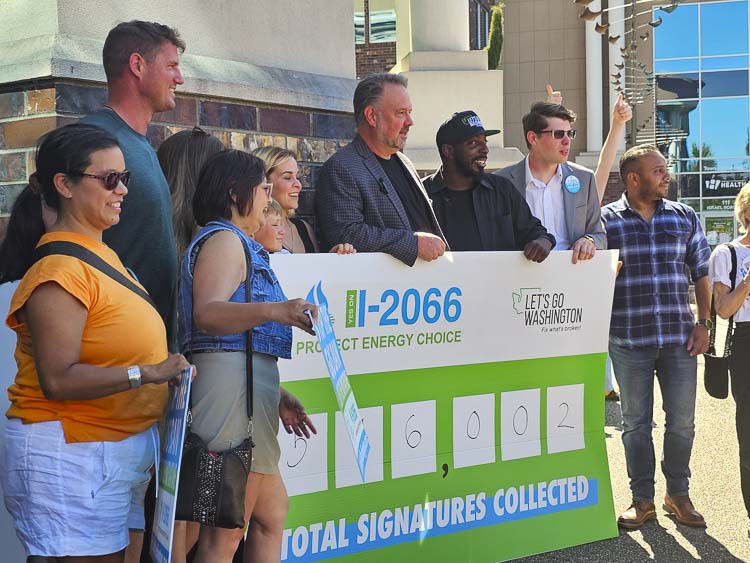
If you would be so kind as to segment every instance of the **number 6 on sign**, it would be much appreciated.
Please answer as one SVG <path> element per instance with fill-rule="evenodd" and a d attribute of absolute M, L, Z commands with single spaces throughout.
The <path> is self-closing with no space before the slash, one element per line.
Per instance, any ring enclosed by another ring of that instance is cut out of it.
<path fill-rule="evenodd" d="M 392 477 L 396 478 L 436 472 L 436 402 L 432 400 L 410 403 L 394 404 L 391 408 L 391 445 Z"/>
<path fill-rule="evenodd" d="M 560 452 L 585 449 L 584 432 L 584 417 L 583 413 L 584 401 L 584 384 L 579 384 L 572 385 L 551 387 L 547 388 L 547 452 L 551 454 Z"/>
<path fill-rule="evenodd" d="M 541 455 L 540 426 L 540 389 L 535 389 L 524 390 L 501 393 L 501 456 L 503 461 L 536 456 Z"/>

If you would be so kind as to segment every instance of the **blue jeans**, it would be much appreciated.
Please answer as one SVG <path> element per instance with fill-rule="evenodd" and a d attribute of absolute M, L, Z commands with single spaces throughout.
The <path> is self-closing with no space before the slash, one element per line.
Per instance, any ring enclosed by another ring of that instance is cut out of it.
<path fill-rule="evenodd" d="M 688 495 L 690 472 L 689 465 L 694 437 L 694 421 L 697 373 L 697 358 L 690 356 L 685 346 L 662 348 L 648 347 L 626 348 L 621 339 L 610 337 L 609 350 L 620 391 L 623 428 L 622 440 L 625 450 L 627 468 L 633 500 L 654 501 L 655 456 L 652 435 L 652 428 L 654 393 L 654 372 L 658 378 L 662 394 L 666 422 L 661 467 L 666 478 L 667 494 L 671 496 Z"/>

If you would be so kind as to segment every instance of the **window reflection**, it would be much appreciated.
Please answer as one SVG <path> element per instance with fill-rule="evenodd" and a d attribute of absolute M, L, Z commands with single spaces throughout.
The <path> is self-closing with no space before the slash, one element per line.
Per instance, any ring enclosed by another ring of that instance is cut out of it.
<path fill-rule="evenodd" d="M 662 25 L 655 29 L 655 42 L 654 55 L 656 59 L 662 59 L 688 57 L 695 57 L 699 56 L 698 43 L 698 7 L 695 3 L 688 5 L 681 5 L 670 14 L 659 13 L 654 15 L 662 17 L 663 21 Z"/>
<path fill-rule="evenodd" d="M 747 155 L 748 151 L 748 128 L 750 124 L 750 118 L 747 98 L 738 98 L 736 99 L 704 99 L 701 103 L 701 110 L 702 140 L 703 150 L 709 153 L 707 157 L 737 157 Z"/>
<path fill-rule="evenodd" d="M 699 69 L 699 59 L 695 58 L 688 59 L 678 59 L 659 61 L 655 61 L 654 66 L 654 70 L 656 74 L 668 74 L 688 72 L 695 71 L 696 73 Z"/>
<path fill-rule="evenodd" d="M 677 179 L 677 193 L 678 197 L 696 197 L 700 196 L 700 176 L 697 174 L 680 174 Z"/>
<path fill-rule="evenodd" d="M 705 2 L 701 4 L 701 56 L 740 54 L 748 54 L 748 7 L 746 1 L 734 1 L 732 2 Z M 674 12 L 679 12 L 683 6 Z"/>
<path fill-rule="evenodd" d="M 657 98 L 660 100 L 685 99 L 694 99 L 699 97 L 699 73 L 686 73 L 684 74 L 678 74 L 660 75 L 656 77 L 657 87 Z"/>
<path fill-rule="evenodd" d="M 703 97 L 748 96 L 748 70 L 736 70 L 734 71 L 725 71 L 705 72 L 701 73 L 702 91 Z"/>
<path fill-rule="evenodd" d="M 738 69 L 744 69 L 748 68 L 748 56 L 740 56 L 736 57 L 721 57 L 701 58 L 701 67 L 704 71 L 709 70 Z M 694 69 L 686 69 L 690 71 Z"/>

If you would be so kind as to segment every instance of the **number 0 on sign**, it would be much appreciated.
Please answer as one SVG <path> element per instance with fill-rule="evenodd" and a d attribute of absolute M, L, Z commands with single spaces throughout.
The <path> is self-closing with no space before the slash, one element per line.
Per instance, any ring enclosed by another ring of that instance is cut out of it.
<path fill-rule="evenodd" d="M 471 396 L 457 397 L 453 398 L 453 463 L 455 468 L 474 466 L 495 462 L 495 394 L 484 394 Z"/>
<path fill-rule="evenodd" d="M 501 414 L 500 421 L 501 443 L 501 453 L 503 461 L 536 456 L 541 455 L 540 426 L 540 389 L 529 389 L 501 393 Z"/>

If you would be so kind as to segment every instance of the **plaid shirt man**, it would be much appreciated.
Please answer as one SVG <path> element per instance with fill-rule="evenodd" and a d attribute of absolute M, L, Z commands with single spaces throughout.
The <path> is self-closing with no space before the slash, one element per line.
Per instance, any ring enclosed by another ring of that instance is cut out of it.
<path fill-rule="evenodd" d="M 602 208 L 602 218 L 607 232 L 608 248 L 619 249 L 623 266 L 616 281 L 610 329 L 611 336 L 621 339 L 626 347 L 657 347 L 684 346 L 687 342 L 695 325 L 688 299 L 688 287 L 687 266 L 694 281 L 708 274 L 710 249 L 695 211 L 683 204 L 662 198 L 650 223 L 646 222 L 638 213 L 631 208 L 625 192 L 620 199 Z"/>

